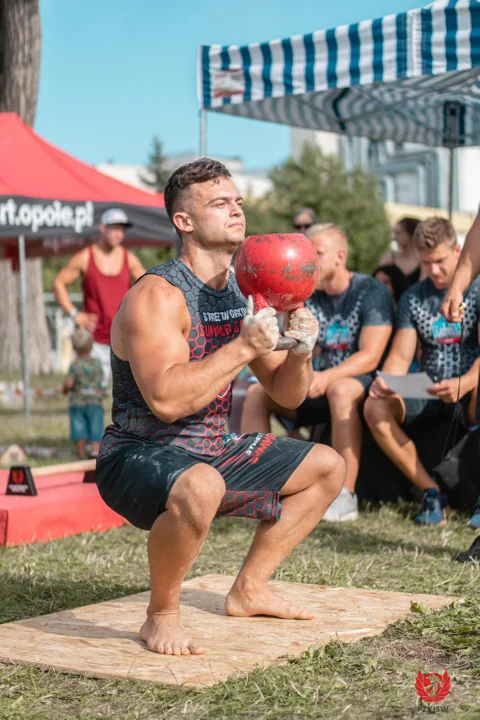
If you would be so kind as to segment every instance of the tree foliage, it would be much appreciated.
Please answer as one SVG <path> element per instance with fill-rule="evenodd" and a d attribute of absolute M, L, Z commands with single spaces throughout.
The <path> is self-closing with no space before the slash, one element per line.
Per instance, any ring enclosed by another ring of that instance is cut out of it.
<path fill-rule="evenodd" d="M 166 165 L 167 160 L 163 152 L 163 144 L 157 136 L 153 137 L 151 145 L 151 150 L 149 156 L 147 168 L 148 172 L 140 175 L 140 179 L 147 185 L 158 192 L 163 192 L 167 181 L 172 171 Z"/>
<path fill-rule="evenodd" d="M 247 198 L 245 205 L 248 234 L 258 234 L 273 232 L 292 231 L 292 217 L 295 211 L 303 207 L 314 208 L 320 223 L 330 222 L 343 226 L 349 238 L 349 267 L 353 270 L 370 273 L 374 268 L 380 256 L 389 246 L 391 230 L 382 199 L 378 196 L 376 177 L 357 168 L 347 173 L 343 170 L 340 159 L 331 155 L 325 155 L 320 148 L 307 144 L 299 162 L 291 158 L 273 169 L 270 175 L 274 189 L 258 202 Z"/>

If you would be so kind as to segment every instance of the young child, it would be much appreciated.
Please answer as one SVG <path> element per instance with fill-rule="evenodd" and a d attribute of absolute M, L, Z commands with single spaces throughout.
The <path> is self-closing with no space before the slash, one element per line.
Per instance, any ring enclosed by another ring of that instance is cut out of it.
<path fill-rule="evenodd" d="M 76 358 L 71 364 L 63 386 L 63 392 L 69 395 L 69 409 L 71 437 L 75 444 L 76 452 L 79 458 L 85 459 L 87 442 L 91 444 L 90 457 L 97 457 L 104 428 L 104 416 L 103 399 L 105 395 L 102 366 L 99 360 L 90 356 L 93 342 L 93 336 L 84 328 L 77 328 L 73 334 L 72 339 L 73 348 L 76 353 Z"/>

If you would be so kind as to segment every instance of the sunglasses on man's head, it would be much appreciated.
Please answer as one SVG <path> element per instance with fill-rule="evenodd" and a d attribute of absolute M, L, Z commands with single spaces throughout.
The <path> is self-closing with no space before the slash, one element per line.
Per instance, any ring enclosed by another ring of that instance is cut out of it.
<path fill-rule="evenodd" d="M 294 224 L 294 228 L 298 230 L 306 230 L 313 226 L 311 225 L 314 223 L 309 223 L 305 224 Z"/>

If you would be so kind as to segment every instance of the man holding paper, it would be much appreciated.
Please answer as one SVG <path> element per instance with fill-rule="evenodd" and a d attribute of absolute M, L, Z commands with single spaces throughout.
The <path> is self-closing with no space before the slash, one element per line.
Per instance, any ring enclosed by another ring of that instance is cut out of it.
<path fill-rule="evenodd" d="M 383 378 L 377 376 L 371 387 L 364 411 L 365 418 L 376 441 L 383 451 L 415 485 L 423 491 L 422 503 L 416 522 L 423 525 L 443 525 L 445 521 L 446 498 L 435 481 L 421 464 L 414 443 L 408 438 L 408 425 L 420 415 L 426 422 L 439 421 L 445 417 L 452 417 L 454 403 L 460 398 L 464 423 L 468 426 L 474 425 L 478 372 L 480 366 L 479 337 L 480 307 L 480 279 L 474 280 L 465 293 L 466 311 L 462 322 L 447 322 L 439 310 L 455 271 L 460 253 L 454 229 L 450 222 L 442 218 L 433 217 L 419 224 L 415 232 L 415 242 L 426 278 L 412 286 L 401 298 L 397 314 L 397 327 L 391 349 L 383 367 L 385 373 L 401 376 L 406 374 L 415 355 L 418 341 L 421 348 L 421 370 L 427 372 L 433 383 L 428 390 L 431 400 L 424 397 L 403 397 L 390 388 Z"/>

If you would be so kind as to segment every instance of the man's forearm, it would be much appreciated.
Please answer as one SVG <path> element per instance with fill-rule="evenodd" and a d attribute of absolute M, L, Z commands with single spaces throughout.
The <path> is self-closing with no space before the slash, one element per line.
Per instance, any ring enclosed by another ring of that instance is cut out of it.
<path fill-rule="evenodd" d="M 480 272 L 480 221 L 478 217 L 467 235 L 452 282 L 452 287 L 462 293 L 470 285 L 473 280 Z"/>
<path fill-rule="evenodd" d="M 461 256 L 451 284 L 451 289 L 463 293 L 480 271 L 480 267 L 477 267 L 477 263 L 474 263 L 470 252 L 463 251 Z"/>
<path fill-rule="evenodd" d="M 382 371 L 389 374 L 398 375 L 403 375 L 408 374 L 409 369 L 412 362 L 404 359 L 404 358 L 397 356 L 389 356 L 385 362 L 383 366 Z"/>
<path fill-rule="evenodd" d="M 480 358 L 477 358 L 468 372 L 463 375 L 460 382 L 461 392 L 462 398 L 464 394 L 465 394 L 474 390 L 477 386 L 479 380 L 480 362 Z"/>
<path fill-rule="evenodd" d="M 289 351 L 285 360 L 275 373 L 272 383 L 272 389 L 271 396 L 274 401 L 283 407 L 291 409 L 296 409 L 303 401 L 307 395 L 311 382 L 313 374 L 312 367 L 312 354 L 297 355 L 291 351 Z"/>
<path fill-rule="evenodd" d="M 70 298 L 68 291 L 66 287 L 63 283 L 58 283 L 56 281 L 53 285 L 54 294 L 58 304 L 60 305 L 67 315 L 69 315 L 75 307 Z"/>
<path fill-rule="evenodd" d="M 376 368 L 378 364 L 376 358 L 372 358 L 372 356 L 369 352 L 360 350 L 349 357 L 337 366 L 330 368 L 326 370 L 331 381 L 348 377 L 353 377 L 373 372 Z"/>
<path fill-rule="evenodd" d="M 212 402 L 253 358 L 252 351 L 241 339 L 237 338 L 198 362 L 192 361 L 175 365 L 168 369 L 158 382 L 158 387 L 148 393 L 148 388 L 144 388 L 144 394 L 153 413 L 166 422 L 174 422 L 181 418 L 187 417 L 201 410 Z"/>

